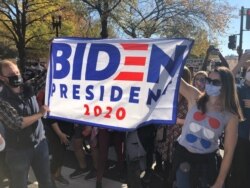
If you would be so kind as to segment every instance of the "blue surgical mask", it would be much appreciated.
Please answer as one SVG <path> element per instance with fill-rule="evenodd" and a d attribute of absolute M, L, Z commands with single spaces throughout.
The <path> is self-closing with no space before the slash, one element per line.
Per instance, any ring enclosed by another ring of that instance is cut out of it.
<path fill-rule="evenodd" d="M 205 92 L 206 92 L 208 96 L 219 96 L 220 94 L 221 86 L 215 86 L 211 84 L 206 84 L 205 87 Z"/>

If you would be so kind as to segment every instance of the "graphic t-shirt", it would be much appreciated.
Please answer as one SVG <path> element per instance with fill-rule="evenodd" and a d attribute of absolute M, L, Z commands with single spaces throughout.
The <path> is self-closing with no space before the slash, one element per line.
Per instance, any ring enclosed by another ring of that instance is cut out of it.
<path fill-rule="evenodd" d="M 228 112 L 208 112 L 204 114 L 199 110 L 198 109 L 196 105 L 195 105 L 188 113 L 186 117 L 185 122 L 182 128 L 182 132 L 178 139 L 179 144 L 183 146 L 189 151 L 193 153 L 195 153 L 204 154 L 213 152 L 217 150 L 219 146 L 219 138 L 222 133 L 224 130 L 229 120 L 230 113 Z"/>

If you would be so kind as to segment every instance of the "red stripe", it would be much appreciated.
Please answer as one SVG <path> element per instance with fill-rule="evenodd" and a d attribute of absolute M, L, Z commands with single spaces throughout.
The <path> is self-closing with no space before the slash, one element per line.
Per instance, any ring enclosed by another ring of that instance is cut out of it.
<path fill-rule="evenodd" d="M 122 47 L 126 50 L 148 50 L 148 44 L 138 44 L 132 43 L 134 44 L 128 43 L 121 43 Z"/>
<path fill-rule="evenodd" d="M 119 80 L 134 81 L 142 81 L 143 79 L 143 77 L 144 73 L 138 72 L 121 72 L 115 79 L 115 80 Z"/>
<path fill-rule="evenodd" d="M 146 57 L 126 57 L 125 60 L 125 65 L 137 65 L 141 66 L 145 65 L 146 59 Z"/>

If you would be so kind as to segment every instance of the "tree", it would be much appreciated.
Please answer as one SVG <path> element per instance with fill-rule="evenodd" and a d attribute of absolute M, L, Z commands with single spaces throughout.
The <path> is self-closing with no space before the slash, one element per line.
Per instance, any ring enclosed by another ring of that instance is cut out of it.
<path fill-rule="evenodd" d="M 100 34 L 101 38 L 106 38 L 109 36 L 108 29 L 108 19 L 110 16 L 112 11 L 120 4 L 122 0 L 82 0 L 83 3 L 86 4 L 90 13 L 96 11 L 98 14 L 100 18 L 101 26 L 101 32 Z"/>
<path fill-rule="evenodd" d="M 208 48 L 210 44 L 209 43 L 208 39 L 208 35 L 206 31 L 202 30 L 193 35 L 195 40 L 194 46 L 193 47 L 190 53 L 190 56 L 194 58 L 198 58 L 205 57 L 206 53 L 206 51 Z"/>
<path fill-rule="evenodd" d="M 158 29 L 162 23 L 160 19 L 162 16 L 162 11 L 164 2 L 162 1 L 156 0 L 154 1 L 150 0 L 148 1 L 129 1 L 123 4 L 123 6 L 119 6 L 116 11 L 113 12 L 112 17 L 114 21 L 122 31 L 132 38 L 136 38 L 141 37 L 149 38 L 154 34 L 158 32 Z"/>
<path fill-rule="evenodd" d="M 0 31 L 0 36 L 8 39 L 14 42 L 18 51 L 19 60 L 18 64 L 22 72 L 25 66 L 26 60 L 26 50 L 27 44 L 31 41 L 36 39 L 43 35 L 42 33 L 38 33 L 42 30 L 32 30 L 35 32 L 28 32 L 28 29 L 31 28 L 38 22 L 42 25 L 43 21 L 50 15 L 55 12 L 59 11 L 61 9 L 60 4 L 60 0 L 56 0 L 52 1 L 48 0 L 3 0 L 0 4 L 0 22 L 5 27 L 3 28 L 9 32 Z"/>
<path fill-rule="evenodd" d="M 227 1 L 211 0 L 194 0 L 190 1 L 186 0 L 177 1 L 171 0 L 142 0 L 137 2 L 127 1 L 126 6 L 119 6 L 112 15 L 113 22 L 117 24 L 120 31 L 119 33 L 124 33 L 133 38 L 140 37 L 144 37 L 149 38 L 153 36 L 156 37 L 167 37 L 171 38 L 176 37 L 184 37 L 193 38 L 199 40 L 205 40 L 204 43 L 208 41 L 209 37 L 216 38 L 221 33 L 225 32 L 232 14 L 230 14 L 234 8 L 228 5 Z M 199 34 L 203 34 L 206 33 L 207 38 L 199 36 Z M 205 47 L 204 52 L 204 54 L 206 49 Z"/>

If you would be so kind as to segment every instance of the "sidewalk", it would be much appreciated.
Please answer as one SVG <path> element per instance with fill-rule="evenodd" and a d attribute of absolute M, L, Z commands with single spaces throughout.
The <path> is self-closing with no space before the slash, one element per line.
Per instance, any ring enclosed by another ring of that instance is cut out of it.
<path fill-rule="evenodd" d="M 67 168 L 68 167 L 63 167 L 62 170 L 62 175 L 71 183 L 68 185 L 64 185 L 60 183 L 56 182 L 57 188 L 95 188 L 96 179 L 95 178 L 90 180 L 85 180 L 83 176 L 76 179 L 71 179 L 69 178 L 69 174 L 73 172 L 73 169 Z M 127 185 L 122 183 L 105 178 L 103 178 L 103 183 L 102 181 L 103 188 L 127 188 Z M 36 183 L 34 175 L 32 171 L 30 171 L 30 175 L 29 180 L 34 183 L 31 184 L 27 187 L 30 188 L 38 188 L 37 181 Z"/>

